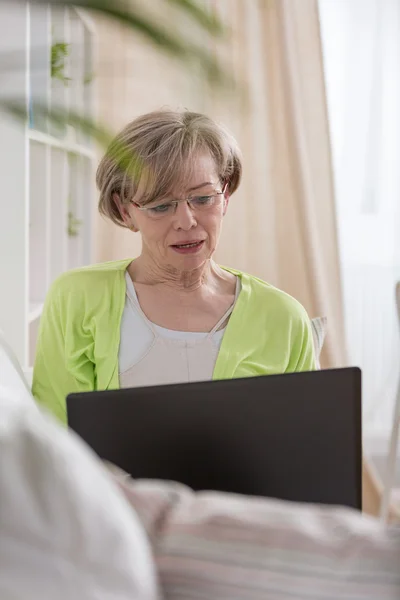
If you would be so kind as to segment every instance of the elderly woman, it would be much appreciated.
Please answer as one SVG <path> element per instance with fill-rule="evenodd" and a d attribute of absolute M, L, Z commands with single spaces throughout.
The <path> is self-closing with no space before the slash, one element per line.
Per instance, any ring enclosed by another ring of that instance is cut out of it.
<path fill-rule="evenodd" d="M 204 115 L 188 112 L 159 111 L 138 117 L 120 133 L 99 165 L 96 181 L 100 192 L 99 210 L 115 223 L 141 235 L 143 248 L 139 257 L 81 268 L 62 275 L 53 285 L 48 295 L 42 317 L 34 373 L 33 389 L 35 396 L 62 420 L 66 419 L 65 398 L 70 392 L 252 376 L 310 370 L 315 368 L 313 344 L 309 318 L 300 304 L 287 294 L 248 274 L 220 266 L 213 260 L 230 200 L 240 183 L 242 166 L 236 142 L 223 128 Z M 117 159 L 115 150 L 119 147 L 128 149 L 136 159 L 136 169 L 126 171 Z"/>

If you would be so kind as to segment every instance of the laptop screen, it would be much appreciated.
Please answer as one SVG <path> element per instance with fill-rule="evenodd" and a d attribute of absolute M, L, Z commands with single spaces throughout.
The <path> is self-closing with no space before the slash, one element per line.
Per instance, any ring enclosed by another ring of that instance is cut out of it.
<path fill-rule="evenodd" d="M 113 463 L 137 478 L 172 480 L 183 483 L 196 490 L 212 490 L 271 497 L 294 501 L 343 505 L 361 510 L 361 373 L 357 368 L 342 369 L 207 382 L 74 394 L 67 397 L 68 425 L 78 433 L 101 458 Z"/>

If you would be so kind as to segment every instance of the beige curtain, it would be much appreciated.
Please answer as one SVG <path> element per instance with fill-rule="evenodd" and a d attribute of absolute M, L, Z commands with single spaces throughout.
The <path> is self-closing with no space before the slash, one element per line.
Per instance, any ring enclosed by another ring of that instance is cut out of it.
<path fill-rule="evenodd" d="M 276 207 L 277 267 L 280 285 L 300 300 L 312 315 L 323 314 L 328 317 L 329 333 L 325 347 L 324 364 L 332 366 L 346 363 L 343 313 L 330 147 L 319 25 L 316 0 L 277 0 L 266 3 L 265 16 L 267 30 L 264 40 L 269 40 L 273 50 L 268 54 L 268 43 L 265 49 L 270 95 L 269 123 L 271 134 L 274 192 Z"/>

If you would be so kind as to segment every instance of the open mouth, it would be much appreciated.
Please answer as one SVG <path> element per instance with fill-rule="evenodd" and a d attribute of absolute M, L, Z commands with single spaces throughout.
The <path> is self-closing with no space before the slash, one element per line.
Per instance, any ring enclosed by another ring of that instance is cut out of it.
<path fill-rule="evenodd" d="M 204 244 L 204 240 L 200 240 L 202 241 L 196 241 L 173 245 L 171 246 L 175 251 L 182 252 L 186 253 L 195 252 L 200 249 L 203 245 Z"/>
<path fill-rule="evenodd" d="M 194 242 L 190 243 L 180 244 L 174 245 L 174 247 L 179 248 L 187 248 L 200 246 L 202 243 L 202 241 L 198 241 L 200 242 Z"/>

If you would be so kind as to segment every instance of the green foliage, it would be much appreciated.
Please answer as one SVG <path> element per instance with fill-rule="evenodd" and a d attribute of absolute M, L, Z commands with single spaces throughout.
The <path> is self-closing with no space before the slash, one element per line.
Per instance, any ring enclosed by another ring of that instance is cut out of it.
<path fill-rule="evenodd" d="M 51 77 L 59 80 L 65 84 L 66 86 L 71 79 L 65 76 L 65 61 L 69 54 L 69 44 L 61 42 L 56 42 L 51 47 Z"/>
<path fill-rule="evenodd" d="M 78 219 L 74 216 L 74 213 L 70 210 L 68 213 L 68 219 L 67 232 L 69 237 L 76 237 L 79 235 L 79 231 L 81 224 L 82 226 L 82 221 Z"/>
<path fill-rule="evenodd" d="M 86 74 L 83 80 L 84 85 L 88 85 L 93 82 L 94 77 L 94 73 L 91 72 L 91 73 Z"/>

